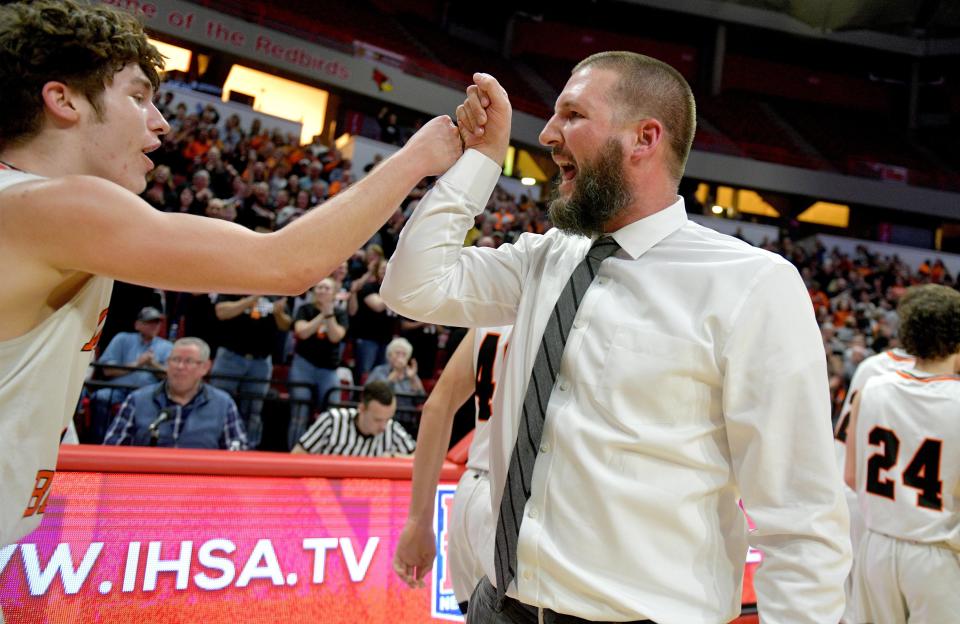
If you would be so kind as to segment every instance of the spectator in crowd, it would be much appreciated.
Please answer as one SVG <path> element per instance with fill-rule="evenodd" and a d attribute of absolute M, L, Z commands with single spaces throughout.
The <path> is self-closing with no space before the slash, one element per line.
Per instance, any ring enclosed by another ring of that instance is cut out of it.
<path fill-rule="evenodd" d="M 192 176 L 190 188 L 194 196 L 194 208 L 190 211 L 194 214 L 204 214 L 207 202 L 214 197 L 214 192 L 210 185 L 211 176 L 210 172 L 202 168 L 196 170 Z"/>
<path fill-rule="evenodd" d="M 439 336 L 442 331 L 442 327 L 437 325 L 400 317 L 400 336 L 409 341 L 416 356 L 415 364 L 417 374 L 421 380 L 433 379 L 435 373 L 438 350 Z M 388 348 L 388 361 L 389 359 L 389 346 Z"/>
<path fill-rule="evenodd" d="M 209 181 L 209 186 L 214 196 L 223 199 L 228 198 L 232 192 L 232 182 L 233 178 L 237 173 L 233 166 L 223 160 L 221 148 L 213 147 L 207 152 L 202 169 L 208 173 Z"/>
<path fill-rule="evenodd" d="M 145 307 L 140 311 L 134 324 L 135 332 L 119 332 L 112 339 L 97 362 L 103 366 L 99 374 L 113 384 L 125 386 L 117 388 L 101 388 L 95 391 L 90 399 L 93 418 L 91 435 L 95 443 L 102 441 L 111 420 L 113 407 L 123 401 L 130 391 L 157 382 L 156 372 L 163 372 L 173 344 L 158 335 L 163 315 L 157 308 Z M 132 371 L 124 368 L 111 368 L 105 365 L 116 365 L 139 368 L 147 370 Z"/>
<path fill-rule="evenodd" d="M 173 113 L 172 106 L 172 102 L 175 94 L 171 91 L 161 92 L 163 91 L 158 91 L 154 97 L 154 103 L 160 113 L 166 118 L 171 118 Z"/>
<path fill-rule="evenodd" d="M 309 417 L 317 407 L 324 409 L 328 391 L 340 385 L 336 371 L 340 361 L 340 343 L 345 336 L 348 326 L 348 316 L 345 309 L 335 307 L 336 281 L 332 278 L 325 278 L 312 289 L 312 301 L 300 307 L 295 316 L 293 331 L 296 338 L 295 352 L 288 377 L 292 402 L 288 440 L 289 448 L 293 447 L 307 428 Z"/>
<path fill-rule="evenodd" d="M 222 138 L 224 145 L 224 149 L 232 153 L 244 137 L 244 134 L 242 130 L 240 117 L 236 114 L 232 114 L 225 120 L 222 134 Z"/>
<path fill-rule="evenodd" d="M 394 112 L 390 111 L 388 107 L 383 107 L 378 115 L 378 121 L 380 125 L 381 132 L 380 139 L 383 142 L 394 145 L 400 145 L 401 141 L 401 135 L 397 116 Z"/>
<path fill-rule="evenodd" d="M 293 203 L 285 206 L 277 213 L 276 226 L 278 229 L 282 227 L 303 215 L 310 207 L 310 193 L 304 190 L 299 190 Z"/>
<path fill-rule="evenodd" d="M 203 214 L 203 212 L 195 212 L 200 209 L 198 204 L 195 200 L 194 194 L 192 190 L 189 186 L 183 186 L 179 192 L 177 205 L 173 206 L 171 212 L 176 212 L 190 214 Z"/>
<path fill-rule="evenodd" d="M 235 221 L 237 216 L 235 206 L 232 202 L 227 202 L 218 198 L 212 198 L 208 203 L 205 210 L 206 217 L 222 219 L 228 221 Z"/>
<path fill-rule="evenodd" d="M 393 420 L 397 405 L 394 393 L 385 381 L 369 382 L 363 389 L 358 407 L 332 408 L 321 414 L 316 421 L 302 436 L 292 452 L 318 454 L 373 457 L 412 454 L 415 448 L 415 441 L 400 424 Z"/>
<path fill-rule="evenodd" d="M 104 444 L 210 449 L 244 450 L 248 447 L 245 432 L 234 400 L 225 392 L 204 382 L 203 378 L 210 370 L 210 351 L 206 343 L 198 338 L 180 338 L 174 345 L 167 363 L 167 377 L 165 381 L 146 386 L 132 393 L 123 404 L 106 437 Z"/>
<path fill-rule="evenodd" d="M 276 216 L 273 210 L 273 201 L 270 195 L 268 182 L 263 181 L 253 183 L 251 195 L 244 202 L 238 212 L 237 223 L 258 232 L 269 232 L 274 230 Z"/>
<path fill-rule="evenodd" d="M 355 374 L 356 378 L 363 382 L 370 370 L 384 362 L 386 346 L 393 336 L 393 319 L 379 293 L 382 280 L 386 270 L 386 261 L 375 259 L 368 266 L 368 271 L 351 283 L 348 309 L 351 319 L 351 334 L 354 338 Z"/>
<path fill-rule="evenodd" d="M 244 419 L 250 448 L 258 448 L 262 434 L 261 413 L 264 399 L 268 393 L 273 369 L 272 354 L 279 340 L 278 333 L 289 331 L 292 321 L 288 309 L 286 298 L 271 298 L 257 295 L 241 296 L 228 295 L 218 297 L 215 307 L 216 316 L 221 321 L 220 328 L 221 343 L 213 364 L 211 382 L 237 398 L 241 413 Z"/>
<path fill-rule="evenodd" d="M 417 360 L 412 358 L 413 354 L 413 347 L 407 339 L 400 337 L 392 339 L 386 348 L 386 354 L 387 362 L 376 367 L 369 374 L 368 381 L 387 381 L 395 394 L 401 393 L 409 395 L 424 396 L 425 392 L 423 385 L 417 373 L 418 367 Z M 403 397 L 398 404 L 400 408 L 414 408 L 414 400 L 409 397 Z"/>
<path fill-rule="evenodd" d="M 308 189 L 316 194 L 315 195 L 319 201 L 326 197 L 327 182 L 323 179 L 323 164 L 318 160 L 311 160 L 308 165 L 306 174 L 299 179 L 299 189 Z M 319 186 L 314 186 L 318 184 L 319 182 Z"/>
<path fill-rule="evenodd" d="M 162 211 L 172 211 L 178 203 L 178 195 L 174 187 L 170 168 L 165 165 L 160 165 L 151 172 L 147 177 L 147 189 L 140 196 L 146 201 L 155 208 Z"/>

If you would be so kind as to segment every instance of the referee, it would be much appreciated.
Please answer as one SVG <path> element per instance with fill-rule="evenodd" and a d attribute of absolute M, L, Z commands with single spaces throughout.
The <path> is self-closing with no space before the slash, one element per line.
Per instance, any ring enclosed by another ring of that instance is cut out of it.
<path fill-rule="evenodd" d="M 356 407 L 332 408 L 320 414 L 316 421 L 301 437 L 292 452 L 301 453 L 372 457 L 413 454 L 416 442 L 397 421 L 393 420 L 397 405 L 393 391 L 386 381 L 373 381 L 365 385 L 361 395 L 361 403 Z"/>

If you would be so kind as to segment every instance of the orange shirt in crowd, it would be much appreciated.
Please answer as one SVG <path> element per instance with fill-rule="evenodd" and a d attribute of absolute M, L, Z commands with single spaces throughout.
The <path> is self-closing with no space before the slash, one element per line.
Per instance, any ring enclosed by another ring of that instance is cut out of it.
<path fill-rule="evenodd" d="M 844 326 L 845 322 L 852 312 L 851 310 L 841 310 L 834 311 L 833 318 L 833 323 L 835 327 L 840 327 Z"/>

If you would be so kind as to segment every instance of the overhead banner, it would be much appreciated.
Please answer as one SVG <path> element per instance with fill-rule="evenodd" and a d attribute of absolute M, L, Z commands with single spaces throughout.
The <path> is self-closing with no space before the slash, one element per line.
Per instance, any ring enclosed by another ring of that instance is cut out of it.
<path fill-rule="evenodd" d="M 355 41 L 356 55 L 350 55 L 192 3 L 181 0 L 99 0 L 104 4 L 127 10 L 139 17 L 149 30 L 167 35 L 178 40 L 225 52 L 335 87 L 340 87 L 384 101 L 436 115 L 453 114 L 457 106 L 463 102 L 468 84 L 466 76 L 462 88 L 452 88 L 433 81 L 408 74 L 395 65 L 405 57 Z M 513 137 L 528 144 L 536 145 L 545 120 L 514 110 L 511 132 Z M 482 71 L 483 67 L 463 68 L 465 72 Z"/>

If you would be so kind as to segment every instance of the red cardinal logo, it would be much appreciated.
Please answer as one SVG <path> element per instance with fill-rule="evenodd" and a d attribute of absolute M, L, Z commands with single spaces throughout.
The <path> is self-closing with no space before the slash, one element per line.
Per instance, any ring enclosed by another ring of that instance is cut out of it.
<path fill-rule="evenodd" d="M 374 69 L 372 77 L 374 82 L 376 83 L 380 91 L 389 92 L 393 90 L 393 86 L 390 82 L 390 78 L 378 69 Z"/>

